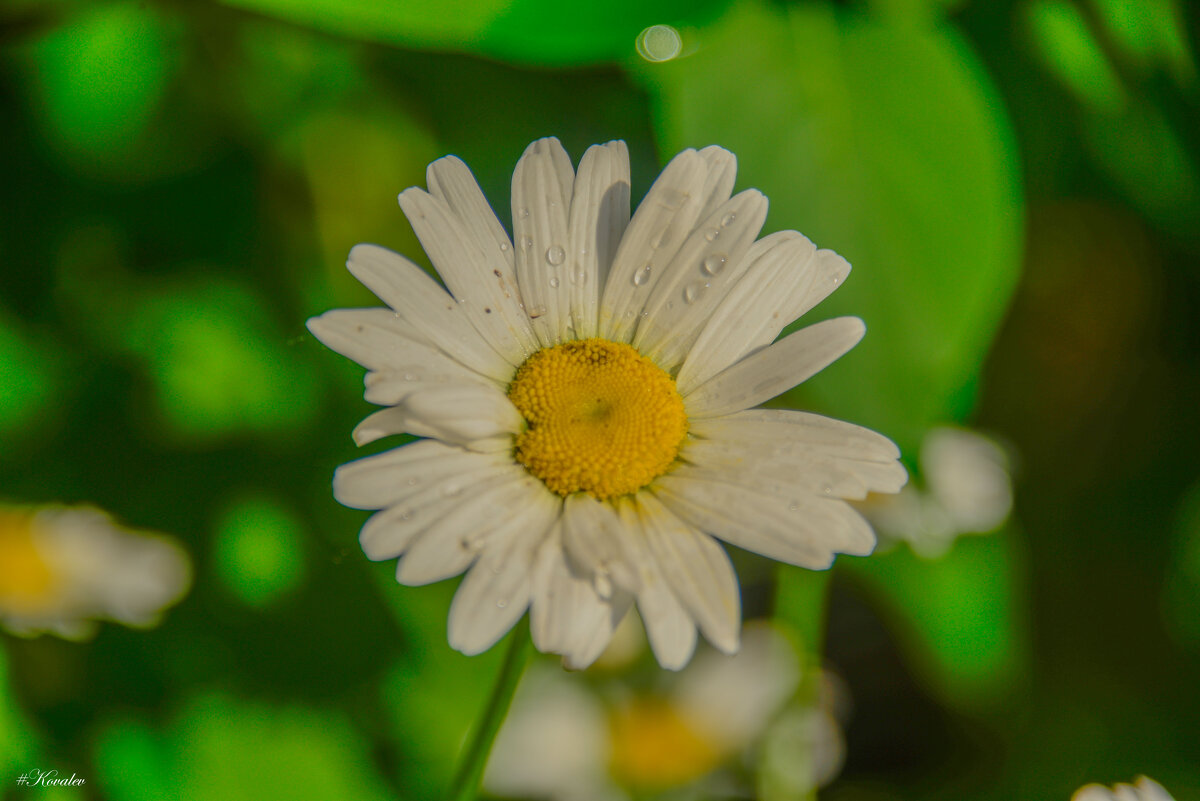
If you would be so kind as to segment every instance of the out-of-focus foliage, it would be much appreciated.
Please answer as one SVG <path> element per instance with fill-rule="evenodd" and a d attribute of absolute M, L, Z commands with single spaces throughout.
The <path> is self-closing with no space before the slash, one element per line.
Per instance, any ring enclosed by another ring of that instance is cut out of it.
<path fill-rule="evenodd" d="M 719 143 L 739 156 L 738 188 L 759 187 L 772 202 L 767 231 L 794 227 L 855 264 L 847 283 L 811 316 L 861 315 L 869 334 L 853 353 L 781 401 L 873 426 L 897 439 L 920 485 L 917 445 L 934 425 L 977 423 L 1010 442 L 1014 452 L 1015 517 L 998 532 L 958 541 L 942 558 L 922 558 L 903 547 L 815 574 L 735 552 L 747 618 L 774 616 L 797 637 L 804 672 L 794 699 L 743 767 L 764 798 L 798 794 L 787 755 L 813 739 L 822 661 L 845 676 L 845 766 L 823 799 L 1063 799 L 1083 783 L 1153 775 L 1179 799 L 1200 798 L 1200 771 L 1188 750 L 1200 725 L 1194 417 L 1199 404 L 1200 138 L 1194 7 L 1171 0 L 922 0 L 555 3 L 548 0 L 360 3 L 337 0 L 227 0 L 222 4 L 20 2 L 0 9 L 0 145 L 6 153 L 0 226 L 0 502 L 92 502 L 134 526 L 166 531 L 184 542 L 197 569 L 192 593 L 152 632 L 107 626 L 88 644 L 0 635 L 0 798 L 83 798 L 79 789 L 15 788 L 15 775 L 33 766 L 86 777 L 88 798 L 441 798 L 505 647 L 471 659 L 449 650 L 444 623 L 455 582 L 413 589 L 395 586 L 391 565 L 367 563 L 355 540 L 364 515 L 336 506 L 328 489 L 332 468 L 356 455 L 347 433 L 364 414 L 359 369 L 311 341 L 302 320 L 331 307 L 378 304 L 342 267 L 350 245 L 371 240 L 427 264 L 394 199 L 444 152 L 464 157 L 506 224 L 512 166 L 530 139 L 557 134 L 577 161 L 589 144 L 622 137 L 631 147 L 635 202 L 675 150 Z M 673 680 L 644 661 L 616 656 L 577 679 L 593 691 L 628 683 L 640 694 L 671 694 Z"/>

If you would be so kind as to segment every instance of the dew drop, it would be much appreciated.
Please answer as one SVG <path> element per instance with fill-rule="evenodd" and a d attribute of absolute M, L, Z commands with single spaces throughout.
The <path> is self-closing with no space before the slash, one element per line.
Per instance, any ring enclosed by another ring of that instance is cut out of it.
<path fill-rule="evenodd" d="M 736 213 L 730 212 L 723 217 L 720 224 L 724 227 L 726 227 L 733 223 L 736 219 Z"/>
<path fill-rule="evenodd" d="M 720 234 L 720 229 L 710 229 L 704 233 L 704 237 L 707 241 L 711 242 L 719 238 Z"/>
<path fill-rule="evenodd" d="M 497 607 L 502 609 L 508 606 L 508 602 L 505 600 L 499 600 L 495 603 Z"/>
<path fill-rule="evenodd" d="M 683 295 L 684 303 L 691 303 L 698 299 L 703 294 L 707 287 L 707 285 L 699 281 L 693 281 L 684 288 Z"/>
<path fill-rule="evenodd" d="M 833 490 L 829 484 L 824 484 L 822 487 L 822 493 L 825 495 L 831 495 Z"/>
<path fill-rule="evenodd" d="M 587 281 L 587 271 L 583 267 L 573 272 L 571 279 L 573 284 L 584 285 Z"/>
<path fill-rule="evenodd" d="M 548 282 L 551 288 L 557 288 L 560 284 L 559 278 L 555 277 L 551 277 Z"/>
<path fill-rule="evenodd" d="M 789 511 L 796 511 L 799 509 L 799 505 L 795 502 L 791 502 L 788 507 Z"/>
<path fill-rule="evenodd" d="M 701 271 L 707 275 L 714 276 L 720 273 L 726 265 L 727 261 L 727 256 L 723 254 L 715 253 L 706 257 L 701 264 Z"/>
<path fill-rule="evenodd" d="M 400 516 L 401 520 L 410 520 L 414 516 L 415 512 L 410 509 L 405 509 Z"/>
<path fill-rule="evenodd" d="M 519 216 L 522 218 L 527 218 L 530 216 L 530 212 L 528 208 L 521 208 L 519 211 Z"/>
<path fill-rule="evenodd" d="M 565 259 L 565 250 L 560 246 L 556 245 L 549 248 L 546 253 L 546 259 L 549 264 L 553 266 L 561 265 Z"/>
<path fill-rule="evenodd" d="M 533 242 L 532 237 L 526 236 L 522 238 L 522 246 L 527 250 L 533 247 Z"/>
<path fill-rule="evenodd" d="M 414 486 L 419 483 L 419 479 L 415 477 L 410 477 L 406 482 L 408 486 Z"/>
<path fill-rule="evenodd" d="M 502 242 L 501 241 L 500 246 L 501 251 L 507 251 L 511 248 L 508 242 Z"/>
<path fill-rule="evenodd" d="M 655 234 L 650 240 L 649 244 L 652 249 L 657 249 L 670 241 L 670 232 L 664 229 Z"/>
<path fill-rule="evenodd" d="M 540 304 L 528 309 L 529 318 L 533 319 L 538 318 L 545 314 L 547 310 L 546 306 Z"/>
<path fill-rule="evenodd" d="M 409 373 L 405 373 L 402 378 L 406 381 L 414 381 L 418 380 L 417 374 Z"/>
<path fill-rule="evenodd" d="M 651 273 L 652 266 L 648 261 L 642 268 L 635 272 L 632 278 L 632 281 L 635 286 L 642 286 L 648 281 Z"/>
<path fill-rule="evenodd" d="M 593 585 L 596 592 L 602 599 L 607 600 L 611 598 L 613 591 L 613 586 L 607 568 L 599 567 L 595 572 L 593 578 Z"/>

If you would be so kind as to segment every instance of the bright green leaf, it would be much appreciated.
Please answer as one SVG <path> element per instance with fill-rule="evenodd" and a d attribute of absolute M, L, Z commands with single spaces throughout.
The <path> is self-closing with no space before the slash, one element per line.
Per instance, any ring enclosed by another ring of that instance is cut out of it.
<path fill-rule="evenodd" d="M 218 522 L 214 546 L 217 571 L 226 585 L 248 605 L 259 607 L 268 605 L 296 587 L 303 579 L 305 570 L 304 549 L 299 522 L 289 509 L 269 497 L 246 497 L 232 504 L 225 510 Z"/>
<path fill-rule="evenodd" d="M 1094 109 L 1108 113 L 1118 113 L 1128 101 L 1125 92 L 1115 72 L 1089 28 L 1085 19 L 1077 7 L 1067 0 L 1037 0 L 1026 7 L 1029 28 L 1033 39 L 1047 65 L 1059 80 L 1083 102 Z"/>

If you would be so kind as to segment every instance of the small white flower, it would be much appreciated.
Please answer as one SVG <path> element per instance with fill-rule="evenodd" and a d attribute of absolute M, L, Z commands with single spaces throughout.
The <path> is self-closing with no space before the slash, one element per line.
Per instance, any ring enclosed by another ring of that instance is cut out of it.
<path fill-rule="evenodd" d="M 942 427 L 931 430 L 923 440 L 919 456 L 924 489 L 909 484 L 897 495 L 869 499 L 861 508 L 874 525 L 882 541 L 905 541 L 919 555 L 933 559 L 944 555 L 960 535 L 993 532 L 1008 518 L 1012 507 L 1013 495 L 1007 454 L 998 444 L 979 433 L 959 428 Z"/>
<path fill-rule="evenodd" d="M 593 662 L 635 600 L 659 663 L 675 670 L 690 660 L 698 628 L 719 650 L 736 651 L 741 616 L 738 588 L 728 557 L 713 537 L 809 569 L 827 569 L 836 553 L 870 554 L 876 540 L 870 527 L 844 500 L 898 490 L 907 478 L 893 443 L 872 431 L 810 413 L 751 409 L 810 377 L 855 346 L 865 329 L 856 317 L 827 320 L 775 341 L 782 329 L 833 291 L 850 271 L 847 261 L 791 230 L 757 239 L 768 203 L 755 189 L 730 197 L 736 169 L 734 155 L 716 147 L 685 151 L 671 161 L 630 220 L 628 153 L 622 141 L 591 147 L 575 170 L 557 139 L 532 142 L 516 167 L 512 185 L 514 240 L 509 239 L 464 163 L 452 156 L 429 166 L 428 190 L 407 189 L 399 200 L 447 289 L 405 258 L 376 246 L 359 244 L 350 254 L 348 269 L 392 308 L 337 310 L 312 319 L 308 327 L 323 343 L 368 368 L 366 399 L 387 407 L 369 416 L 353 433 L 360 444 L 403 432 L 427 439 L 343 466 L 334 476 L 334 496 L 350 507 L 381 510 L 365 524 L 359 540 L 370 559 L 400 558 L 397 581 L 416 586 L 467 572 L 450 610 L 449 643 L 466 654 L 485 651 L 530 608 L 534 645 L 578 668 Z"/>
<path fill-rule="evenodd" d="M 1145 776 L 1138 776 L 1133 785 L 1122 783 L 1115 784 L 1111 790 L 1099 784 L 1089 784 L 1079 789 L 1072 797 L 1072 801 L 1173 801 L 1172 797 L 1161 785 Z"/>
<path fill-rule="evenodd" d="M 634 690 L 618 677 L 601 682 L 600 690 L 577 675 L 535 667 L 525 674 L 489 759 L 483 785 L 493 794 L 565 801 L 621 801 L 627 798 L 622 786 L 637 797 L 702 780 L 762 739 L 795 692 L 802 671 L 793 644 L 770 625 L 748 625 L 740 653 L 731 657 L 707 650 L 668 683 L 654 691 Z M 832 731 L 807 732 L 802 744 L 813 759 L 793 747 L 787 755 L 789 763 L 818 761 L 831 752 L 840 765 L 840 734 L 834 721 Z M 824 716 L 824 710 L 795 710 L 789 716 L 811 724 L 808 714 Z"/>
<path fill-rule="evenodd" d="M 50 507 L 39 509 L 0 507 L 0 622 L 12 633 L 29 636 L 48 631 L 69 639 L 83 639 L 94 635 L 99 620 L 111 620 L 138 628 L 156 625 L 163 611 L 184 596 L 191 582 L 191 565 L 186 553 L 172 539 L 125 529 L 100 510 L 87 507 Z"/>

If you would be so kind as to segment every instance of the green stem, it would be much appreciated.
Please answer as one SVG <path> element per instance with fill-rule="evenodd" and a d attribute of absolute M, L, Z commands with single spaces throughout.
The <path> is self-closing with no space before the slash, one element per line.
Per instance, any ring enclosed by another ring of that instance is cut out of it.
<path fill-rule="evenodd" d="M 530 638 L 528 625 L 521 621 L 516 626 L 493 690 L 460 763 L 448 795 L 449 801 L 473 801 L 477 794 L 481 778 L 496 735 L 507 713 L 514 693 L 528 658 Z"/>

